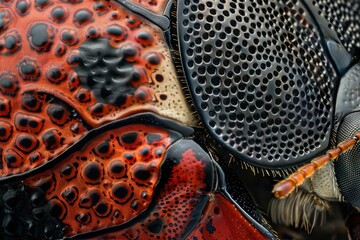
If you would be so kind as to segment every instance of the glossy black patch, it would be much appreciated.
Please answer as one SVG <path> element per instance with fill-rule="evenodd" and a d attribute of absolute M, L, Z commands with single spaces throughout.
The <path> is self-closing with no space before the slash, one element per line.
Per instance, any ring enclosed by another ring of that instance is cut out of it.
<path fill-rule="evenodd" d="M 103 154 L 107 153 L 110 149 L 110 143 L 107 141 L 104 142 L 99 144 L 96 149 L 99 153 L 103 153 Z"/>
<path fill-rule="evenodd" d="M 48 150 L 53 150 L 59 147 L 63 140 L 64 139 L 59 136 L 59 132 L 56 130 L 49 130 L 42 134 L 42 140 Z"/>
<path fill-rule="evenodd" d="M 163 220 L 158 218 L 159 219 L 156 219 L 152 221 L 148 224 L 147 225 L 147 229 L 151 232 L 156 234 L 160 233 L 163 227 Z"/>
<path fill-rule="evenodd" d="M 36 190 L 25 187 L 18 184 L 14 184 L 12 185 L 2 185 L 0 188 L 0 212 L 1 216 L 0 221 L 1 226 L 0 231 L 0 235 L 2 239 L 49 239 L 49 237 L 58 239 L 63 238 L 63 224 L 45 210 L 49 208 L 49 202 L 46 201 L 45 196 L 40 190 Z M 51 233 L 46 232 L 46 229 L 52 229 Z"/>
<path fill-rule="evenodd" d="M 22 107 L 27 110 L 31 112 L 39 112 L 41 109 L 42 104 L 41 103 L 34 95 L 30 93 L 27 93 L 23 95 L 21 99 L 21 107 Z"/>
<path fill-rule="evenodd" d="M 47 24 L 39 22 L 31 26 L 28 32 L 28 39 L 30 43 L 30 44 L 36 51 L 41 52 L 47 51 L 49 50 L 52 43 L 52 40 L 53 36 L 49 35 L 48 31 L 50 26 Z"/>
<path fill-rule="evenodd" d="M 122 172 L 124 170 L 125 166 L 123 164 L 119 163 L 116 163 L 112 164 L 110 169 L 112 173 L 118 174 Z"/>
<path fill-rule="evenodd" d="M 84 170 L 84 176 L 85 176 L 89 179 L 94 181 L 99 180 L 99 179 L 101 176 L 101 170 L 97 164 L 93 163 L 90 163 L 85 166 L 83 172 Z"/>
<path fill-rule="evenodd" d="M 121 141 L 127 144 L 131 144 L 135 142 L 137 138 L 138 134 L 137 136 L 137 132 L 130 132 L 128 133 L 127 133 L 121 136 Z"/>
<path fill-rule="evenodd" d="M 16 11 L 19 12 L 17 13 L 21 15 L 25 15 L 27 14 L 29 9 L 31 5 L 31 2 L 28 0 L 21 0 L 16 3 Z"/>
<path fill-rule="evenodd" d="M 213 227 L 212 219 L 210 219 L 206 225 L 206 231 L 207 231 L 211 234 L 213 234 L 216 230 L 214 226 Z"/>
<path fill-rule="evenodd" d="M 99 202 L 101 197 L 99 192 L 95 190 L 91 190 L 88 192 L 80 198 L 80 202 L 79 205 L 84 208 L 90 208 L 94 206 Z"/>
<path fill-rule="evenodd" d="M 134 172 L 134 176 L 138 179 L 145 181 L 149 179 L 151 177 L 151 173 L 148 169 L 138 168 L 140 169 L 136 169 Z"/>
<path fill-rule="evenodd" d="M 92 21 L 92 12 L 91 12 L 87 9 L 82 9 L 75 12 L 74 16 L 74 20 L 73 20 L 76 26 L 80 27 Z"/>
<path fill-rule="evenodd" d="M 40 11 L 44 10 L 46 8 L 52 4 L 52 1 L 50 0 L 35 0 L 35 8 Z"/>
<path fill-rule="evenodd" d="M 129 190 L 127 186 L 125 185 L 119 184 L 117 185 L 112 188 L 112 192 L 114 196 L 120 199 L 122 199 L 128 196 L 129 194 Z"/>
<path fill-rule="evenodd" d="M 151 144 L 156 141 L 162 140 L 161 139 L 161 135 L 157 134 L 148 134 L 146 137 L 148 143 Z"/>
<path fill-rule="evenodd" d="M 51 18 L 54 22 L 58 23 L 61 23 L 65 21 L 68 13 L 67 14 L 67 9 L 63 7 L 58 7 L 54 8 L 51 12 Z"/>
<path fill-rule="evenodd" d="M 24 60 L 19 63 L 18 66 L 18 71 L 22 79 L 26 81 L 37 81 L 40 75 L 40 69 L 36 61 L 37 60 L 35 60 L 28 58 L 24 58 Z"/>
<path fill-rule="evenodd" d="M 80 46 L 79 51 L 80 52 L 79 57 L 83 60 L 74 68 L 78 75 L 82 86 L 92 91 L 98 102 L 109 103 L 118 106 L 124 105 L 127 95 L 133 95 L 135 90 L 131 82 L 134 71 L 133 63 L 129 62 L 123 57 L 124 53 L 122 48 L 113 48 L 110 44 L 109 39 L 103 38 L 99 38 L 95 39 L 90 39 L 86 41 Z M 105 72 L 103 71 L 104 67 L 108 70 Z"/>

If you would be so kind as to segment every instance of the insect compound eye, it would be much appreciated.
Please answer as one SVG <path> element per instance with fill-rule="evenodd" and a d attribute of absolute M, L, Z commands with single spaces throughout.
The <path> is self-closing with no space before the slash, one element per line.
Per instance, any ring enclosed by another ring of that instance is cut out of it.
<path fill-rule="evenodd" d="M 330 54 L 336 64 L 332 63 L 324 52 L 333 50 L 330 45 L 323 44 L 321 36 L 325 28 L 318 28 L 318 21 L 326 22 L 326 19 L 318 14 L 317 7 L 311 5 L 311 9 L 299 2 L 288 4 L 277 1 L 264 3 L 260 1 L 247 1 L 237 4 L 227 1 L 204 1 L 190 0 L 179 3 L 177 7 L 177 28 L 183 68 L 197 110 L 202 120 L 214 139 L 231 153 L 240 159 L 261 167 L 272 168 L 282 168 L 309 160 L 328 148 L 333 119 L 335 85 L 339 78 L 336 69 L 341 72 L 350 65 L 347 44 L 340 45 L 342 57 Z M 329 42 L 337 42 L 337 34 L 333 28 L 332 37 Z"/>
<path fill-rule="evenodd" d="M 360 207 L 360 187 L 358 183 L 360 180 L 360 164 L 358 160 L 360 156 L 360 145 L 358 142 L 354 147 L 347 152 L 339 156 L 338 160 L 334 162 L 336 178 L 340 189 L 346 201 L 347 201 L 356 207 Z M 337 133 L 337 141 L 340 142 L 347 140 L 355 136 L 356 133 L 360 131 L 360 112 L 355 112 L 346 116 L 343 120 L 341 124 Z"/>

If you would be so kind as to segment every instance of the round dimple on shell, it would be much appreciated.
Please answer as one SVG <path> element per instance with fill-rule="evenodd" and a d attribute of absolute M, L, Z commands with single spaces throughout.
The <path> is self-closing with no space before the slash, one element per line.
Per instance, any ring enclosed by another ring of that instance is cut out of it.
<path fill-rule="evenodd" d="M 0 75 L 0 92 L 5 95 L 14 96 L 15 96 L 19 89 L 19 83 L 16 77 L 13 73 L 9 72 L 5 72 Z"/>
<path fill-rule="evenodd" d="M 67 74 L 64 70 L 63 67 L 58 65 L 53 64 L 47 69 L 46 74 L 46 79 L 51 82 L 57 84 L 58 84 L 63 81 L 67 78 Z"/>
<path fill-rule="evenodd" d="M 99 163 L 95 162 L 89 162 L 85 164 L 81 171 L 81 174 L 82 178 L 86 183 L 91 184 L 99 184 L 103 176 L 103 169 L 101 165 Z"/>
<path fill-rule="evenodd" d="M 54 216 L 55 217 L 59 220 L 63 220 L 66 216 L 67 214 L 67 210 L 66 206 L 60 199 L 54 198 L 50 200 L 49 205 L 49 211 L 50 215 Z"/>
<path fill-rule="evenodd" d="M 34 2 L 35 7 L 38 11 L 42 11 L 44 10 L 53 4 L 54 3 L 50 0 L 35 0 L 35 4 Z"/>
<path fill-rule="evenodd" d="M 36 60 L 26 57 L 17 65 L 19 74 L 23 80 L 28 81 L 36 81 L 39 79 L 40 75 L 40 68 L 37 63 Z"/>
<path fill-rule="evenodd" d="M 62 30 L 60 34 L 61 36 L 61 41 L 65 44 L 69 46 L 71 46 L 76 45 L 79 41 L 79 39 L 77 35 L 77 31 L 74 29 L 66 28 Z"/>
<path fill-rule="evenodd" d="M 89 10 L 85 8 L 77 10 L 74 14 L 73 19 L 74 24 L 78 27 L 81 27 L 88 24 L 93 21 L 93 16 L 92 18 L 93 13 Z"/>
<path fill-rule="evenodd" d="M 22 40 L 21 36 L 18 32 L 17 30 L 13 30 L 6 32 L 6 33 L 2 38 L 0 41 L 0 54 L 3 55 L 12 55 L 19 51 L 21 49 L 22 45 Z"/>
<path fill-rule="evenodd" d="M 64 139 L 61 135 L 60 131 L 56 129 L 50 129 L 43 133 L 41 137 L 42 139 L 43 144 L 44 144 L 47 150 L 54 150 L 62 146 Z"/>
<path fill-rule="evenodd" d="M 16 3 L 16 11 L 20 16 L 24 16 L 24 15 L 28 14 L 31 6 L 31 1 L 29 0 L 18 0 Z"/>
<path fill-rule="evenodd" d="M 74 203 L 78 198 L 78 189 L 74 186 L 70 186 L 72 187 L 67 187 L 61 194 L 61 195 L 65 201 L 67 201 L 70 205 L 74 204 Z"/>
<path fill-rule="evenodd" d="M 54 54 L 54 55 L 58 57 L 62 57 L 64 54 L 65 56 L 65 54 L 67 50 L 67 46 L 65 44 L 61 43 L 60 43 L 55 47 Z"/>
<path fill-rule="evenodd" d="M 0 142 L 5 142 L 9 140 L 9 139 L 12 135 L 13 131 L 13 127 L 9 122 L 0 120 Z"/>
<path fill-rule="evenodd" d="M 114 153 L 114 148 L 112 142 L 109 140 L 107 140 L 100 143 L 96 146 L 94 150 L 96 155 L 103 158 L 107 158 L 111 157 Z"/>
<path fill-rule="evenodd" d="M 138 164 L 133 165 L 130 172 L 131 174 L 132 180 L 133 178 L 135 182 L 140 185 L 146 185 L 151 184 L 153 173 L 155 170 L 155 168 L 150 165 L 146 164 L 142 164 L 138 163 Z"/>
<path fill-rule="evenodd" d="M 93 209 L 95 213 L 98 217 L 103 218 L 108 217 L 112 211 L 112 205 L 111 205 L 105 200 L 101 200 L 97 205 L 93 207 Z"/>
<path fill-rule="evenodd" d="M 28 111 L 33 112 L 40 112 L 41 110 L 42 104 L 40 100 L 34 95 L 36 94 L 28 93 L 24 93 L 21 98 L 21 103 L 20 103 L 22 108 Z"/>
<path fill-rule="evenodd" d="M 70 120 L 71 120 L 70 112 L 63 106 L 59 104 L 51 104 L 47 107 L 46 111 L 51 121 L 57 125 L 62 126 L 68 122 Z"/>
<path fill-rule="evenodd" d="M 61 6 L 57 6 L 59 7 L 54 7 L 51 11 L 50 15 L 50 19 L 54 22 L 59 24 L 64 22 L 67 18 L 69 14 L 69 12 L 68 8 Z"/>
<path fill-rule="evenodd" d="M 132 197 L 133 193 L 133 187 L 126 182 L 121 181 L 113 185 L 111 189 L 111 194 L 115 201 L 121 204 L 123 204 L 127 202 Z"/>
<path fill-rule="evenodd" d="M 44 22 L 38 22 L 34 23 L 30 26 L 27 34 L 27 38 L 29 43 L 31 47 L 39 53 L 41 53 L 49 51 L 53 43 L 53 42 L 55 35 L 55 30 L 54 26 Z"/>
<path fill-rule="evenodd" d="M 0 34 L 1 34 L 7 30 L 11 21 L 11 15 L 9 11 L 7 10 L 0 10 Z"/>
<path fill-rule="evenodd" d="M 20 167 L 23 163 L 24 162 L 24 158 L 15 150 L 11 148 L 7 148 L 4 154 L 4 159 L 7 167 L 11 169 L 14 168 Z"/>
<path fill-rule="evenodd" d="M 111 40 L 116 41 L 124 41 L 127 37 L 128 36 L 127 29 L 124 27 L 118 24 L 114 24 L 107 26 L 104 30 L 104 35 L 111 39 Z"/>
<path fill-rule="evenodd" d="M 125 176 L 127 172 L 127 166 L 125 162 L 119 159 L 115 159 L 110 162 L 109 163 L 106 170 L 108 174 L 111 178 L 119 179 Z"/>
<path fill-rule="evenodd" d="M 15 146 L 21 151 L 25 153 L 27 153 L 31 152 L 37 148 L 39 143 L 38 139 L 33 135 L 31 134 L 25 133 L 21 133 L 15 137 Z"/>

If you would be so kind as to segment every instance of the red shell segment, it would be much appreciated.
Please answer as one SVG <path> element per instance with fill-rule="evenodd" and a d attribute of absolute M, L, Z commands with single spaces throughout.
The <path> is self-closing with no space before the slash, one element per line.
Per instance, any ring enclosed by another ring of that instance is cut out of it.
<path fill-rule="evenodd" d="M 2 109 L 3 111 L 4 120 L 0 120 L 0 130 L 4 128 L 4 131 L 0 131 L 0 140 L 4 155 L 1 159 L 0 168 L 0 176 L 6 176 L 20 173 L 27 171 L 45 163 L 58 155 L 75 142 L 87 131 L 83 124 L 82 120 L 73 115 L 70 108 L 60 101 L 54 104 L 54 98 L 46 94 L 40 94 L 33 92 L 28 92 L 21 95 L 16 99 L 6 99 L 0 100 L 0 117 Z M 13 107 L 17 110 L 13 112 Z"/>
<path fill-rule="evenodd" d="M 3 154 L 9 149 L 16 152 L 19 160 L 18 164 L 7 162 L 3 155 L 1 159 L 0 177 L 24 172 L 42 164 L 60 153 L 70 145 L 78 140 L 86 131 L 83 123 L 86 123 L 87 129 L 99 127 L 105 123 L 143 111 L 165 111 L 164 115 L 175 112 L 170 105 L 167 109 L 164 99 L 158 97 L 157 89 L 166 85 L 166 91 L 173 91 L 174 85 L 168 86 L 166 82 L 162 83 L 151 80 L 155 75 L 164 78 L 165 69 L 171 70 L 169 55 L 165 58 L 164 53 L 168 51 L 165 46 L 161 31 L 154 26 L 149 25 L 126 11 L 117 3 L 106 1 L 83 1 L 71 0 L 67 1 L 55 0 L 37 1 L 19 0 L 17 1 L 2 1 L 3 7 L 0 11 L 0 59 L 4 64 L 0 64 L 0 120 L 1 126 L 0 139 Z M 26 140 L 31 148 L 25 148 L 16 143 L 19 134 L 28 133 Z M 35 153 L 41 157 L 35 162 L 31 162 L 30 157 Z M 165 95 L 170 93 L 161 91 Z"/>
<path fill-rule="evenodd" d="M 122 9 L 120 5 L 106 1 L 59 1 L 51 1 L 43 6 L 37 6 L 25 9 L 27 14 L 17 14 L 17 4 L 9 2 L 5 9 L 0 11 L 0 17 L 3 22 L 0 32 L 0 55 L 3 55 L 1 60 L 7 63 L 0 66 L 0 95 L 10 99 L 13 106 L 13 114 L 18 111 L 15 100 L 27 91 L 45 92 L 63 100 L 70 106 L 76 109 L 84 120 L 92 127 L 97 127 L 106 122 L 127 116 L 142 107 L 147 103 L 154 105 L 158 101 L 154 94 L 154 83 L 150 80 L 152 75 L 163 61 L 164 57 L 161 52 L 165 50 L 162 44 L 163 40 L 157 31 Z M 114 78 L 113 82 L 99 71 L 103 65 L 108 68 L 118 63 L 119 71 L 110 73 Z M 117 62 L 109 55 L 100 56 L 98 51 L 103 52 L 107 49 L 116 53 L 119 60 Z M 94 75 L 82 76 L 83 72 L 89 72 L 94 69 L 100 69 Z M 121 91 L 118 84 L 120 80 L 126 82 L 126 89 Z M 20 1 L 26 7 L 26 0 Z M 97 106 L 102 103 L 101 109 Z M 117 18 L 113 19 L 116 12 Z M 85 71 L 79 73 L 79 69 Z M 84 93 L 85 87 L 88 92 Z M 100 93 L 95 89 L 99 88 Z M 84 65 L 89 66 L 89 70 Z"/>
<path fill-rule="evenodd" d="M 264 240 L 268 239 L 263 235 L 237 210 L 235 206 L 220 193 L 215 193 L 212 201 L 210 201 L 205 211 L 205 213 L 201 221 L 197 225 L 193 232 L 188 236 L 188 239 L 209 240 L 221 239 L 225 240 L 242 239 Z"/>
<path fill-rule="evenodd" d="M 206 153 L 197 145 L 193 142 L 184 140 L 180 140 L 169 148 L 166 154 L 166 158 L 163 169 L 166 176 L 168 171 L 170 171 L 165 179 L 160 179 L 167 181 L 160 190 L 154 209 L 149 213 L 147 218 L 124 230 L 101 236 L 101 239 L 198 239 L 250 239 L 263 240 L 267 239 L 244 217 L 232 203 L 221 194 L 217 193 L 212 193 L 213 175 L 214 171 L 212 161 Z"/>
<path fill-rule="evenodd" d="M 168 132 L 156 127 L 135 124 L 130 126 L 125 126 L 105 133 L 95 138 L 81 149 L 78 149 L 54 168 L 26 180 L 24 184 L 33 188 L 40 188 L 46 192 L 46 199 L 50 201 L 50 209 L 54 209 L 54 215 L 66 225 L 65 236 L 71 236 L 125 223 L 138 215 L 148 207 L 152 199 L 155 187 L 159 179 L 160 167 L 163 161 L 165 149 L 169 146 L 172 141 Z"/>
<path fill-rule="evenodd" d="M 197 158 L 197 153 L 185 143 L 185 147 L 179 151 L 175 149 L 176 154 L 171 153 L 166 155 L 167 157 L 163 164 L 165 165 L 162 169 L 164 172 L 171 171 L 166 179 L 160 179 L 166 181 L 165 185 L 160 189 L 158 197 L 156 200 L 156 205 L 144 220 L 138 222 L 134 225 L 124 230 L 101 236 L 101 239 L 180 239 L 184 234 L 188 226 L 194 224 L 190 221 L 194 220 L 192 214 L 193 212 L 198 211 L 198 204 L 201 204 L 201 199 L 207 196 L 210 192 L 206 190 L 206 179 L 208 172 L 204 169 L 212 162 L 203 161 Z M 172 167 L 165 162 L 167 161 L 171 162 Z M 176 159 L 173 163 L 173 159 Z"/>

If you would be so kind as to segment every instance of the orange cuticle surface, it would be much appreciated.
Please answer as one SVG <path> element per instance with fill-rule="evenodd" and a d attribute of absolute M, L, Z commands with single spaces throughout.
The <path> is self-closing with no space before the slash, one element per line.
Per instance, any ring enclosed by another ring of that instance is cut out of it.
<path fill-rule="evenodd" d="M 3 23 L 0 27 L 0 136 L 2 159 L 0 166 L 0 176 L 5 176 L 22 173 L 41 165 L 58 155 L 84 135 L 88 130 L 138 112 L 152 111 L 186 124 L 193 124 L 192 115 L 181 92 L 181 87 L 162 33 L 157 27 L 128 12 L 119 5 L 111 1 L 72 0 L 68 1 L 53 0 L 35 1 L 20 0 L 1 2 L 0 17 Z"/>
<path fill-rule="evenodd" d="M 194 230 L 187 239 L 197 239 L 201 240 L 218 239 L 246 239 L 263 240 L 268 239 L 261 233 L 245 218 L 241 214 L 232 203 L 228 200 L 222 195 L 216 192 L 213 197 L 213 201 L 210 201 L 206 208 L 205 213 L 201 221 L 199 222 Z"/>
<path fill-rule="evenodd" d="M 45 193 L 45 197 L 49 203 L 49 212 L 65 225 L 64 236 L 72 236 L 76 234 L 84 233 L 126 223 L 138 215 L 148 207 L 153 197 L 155 187 L 159 179 L 160 167 L 163 160 L 165 151 L 171 142 L 169 134 L 165 131 L 156 127 L 133 124 L 135 125 L 125 126 L 98 136 L 84 147 L 73 153 L 54 168 L 25 180 L 24 185 L 31 188 L 39 189 Z"/>

